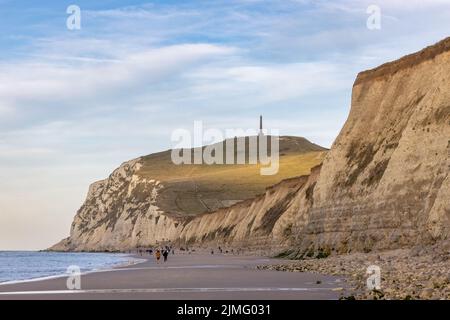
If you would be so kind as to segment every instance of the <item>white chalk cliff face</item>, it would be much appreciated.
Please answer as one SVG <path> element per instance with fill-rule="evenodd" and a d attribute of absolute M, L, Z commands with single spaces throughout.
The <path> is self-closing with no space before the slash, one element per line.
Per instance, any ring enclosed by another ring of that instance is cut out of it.
<path fill-rule="evenodd" d="M 294 222 L 297 236 L 295 247 L 301 251 L 324 249 L 337 252 L 366 251 L 416 245 L 424 245 L 448 238 L 450 234 L 450 63 L 450 38 L 420 52 L 358 75 L 353 89 L 351 110 L 348 119 L 325 159 L 317 179 L 311 179 L 308 191 L 298 194 L 298 206 L 289 209 L 279 222 L 281 226 L 285 220 Z"/>
<path fill-rule="evenodd" d="M 351 109 L 348 119 L 321 166 L 315 168 L 310 175 L 286 180 L 268 189 L 261 196 L 216 211 L 188 218 L 169 216 L 157 207 L 158 191 L 165 186 L 157 181 L 145 179 L 136 174 L 140 165 L 140 159 L 125 163 L 106 180 L 98 182 L 91 186 L 87 200 L 78 213 L 72 226 L 71 236 L 53 247 L 54 250 L 121 250 L 166 240 L 175 242 L 209 246 L 224 245 L 274 251 L 288 250 L 292 256 L 307 254 L 376 250 L 426 244 L 450 238 L 450 183 L 448 174 L 450 170 L 450 38 L 420 52 L 358 75 L 353 88 Z"/>
<path fill-rule="evenodd" d="M 173 165 L 170 150 L 135 159 L 124 163 L 107 178 L 91 185 L 85 202 L 75 216 L 70 233 L 70 237 L 53 246 L 50 250 L 96 251 L 116 251 L 151 246 L 161 243 L 180 241 L 181 236 L 184 230 L 192 229 L 190 222 L 196 217 L 204 217 L 206 212 L 219 212 L 218 208 L 225 208 L 234 203 L 241 203 L 233 209 L 240 208 L 257 194 L 264 193 L 265 188 L 291 174 L 293 166 L 308 173 L 310 167 L 320 162 L 327 150 L 300 137 L 280 137 L 280 149 L 283 153 L 280 165 L 287 164 L 288 168 L 282 167 L 278 176 L 260 177 L 258 167 L 253 165 L 241 166 L 218 165 L 214 167 L 206 165 Z M 306 163 L 292 164 L 292 159 L 304 159 Z M 216 223 L 222 223 L 219 217 Z M 189 242 L 194 241 L 189 237 Z"/>
<path fill-rule="evenodd" d="M 91 251 L 122 250 L 144 246 L 175 237 L 178 234 L 177 230 L 178 222 L 165 216 L 156 205 L 159 190 L 164 187 L 159 181 L 144 179 L 136 174 L 141 167 L 140 159 L 134 159 L 123 164 L 111 174 L 108 179 L 96 182 L 90 186 L 86 201 L 79 210 L 72 225 L 70 237 L 51 248 L 57 250 Z"/>

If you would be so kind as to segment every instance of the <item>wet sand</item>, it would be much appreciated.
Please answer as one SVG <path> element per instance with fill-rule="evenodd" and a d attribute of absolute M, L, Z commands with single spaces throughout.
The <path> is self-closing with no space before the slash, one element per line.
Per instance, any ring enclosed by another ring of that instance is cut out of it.
<path fill-rule="evenodd" d="M 67 277 L 28 282 L 0 285 L 0 300 L 21 299 L 169 299 L 174 300 L 183 299 L 201 300 L 212 299 L 260 300 L 275 299 L 338 299 L 340 295 L 340 288 L 345 286 L 342 278 L 331 276 L 309 273 L 256 270 L 257 265 L 275 264 L 288 261 L 284 260 L 248 256 L 197 254 L 177 254 L 169 256 L 168 262 L 157 264 L 153 257 L 143 256 L 149 260 L 139 264 L 91 273 L 83 274 L 81 278 L 81 290 L 68 290 L 66 285 Z"/>

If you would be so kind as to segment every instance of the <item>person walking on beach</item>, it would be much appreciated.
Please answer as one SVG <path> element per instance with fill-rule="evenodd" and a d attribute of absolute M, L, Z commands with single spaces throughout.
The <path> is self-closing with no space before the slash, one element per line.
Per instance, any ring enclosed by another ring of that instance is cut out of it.
<path fill-rule="evenodd" d="M 161 257 L 161 251 L 158 249 L 157 248 L 155 255 L 157 263 L 158 265 Z"/>
<path fill-rule="evenodd" d="M 168 250 L 164 250 L 163 252 L 164 262 L 167 262 L 167 260 L 169 252 Z"/>

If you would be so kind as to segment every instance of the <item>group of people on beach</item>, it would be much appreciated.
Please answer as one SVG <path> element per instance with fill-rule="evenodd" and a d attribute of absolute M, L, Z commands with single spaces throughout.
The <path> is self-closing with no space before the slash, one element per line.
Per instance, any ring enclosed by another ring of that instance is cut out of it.
<path fill-rule="evenodd" d="M 223 253 L 228 254 L 230 253 L 234 255 L 234 254 L 238 254 L 238 255 L 244 252 L 243 251 L 243 250 L 239 248 L 235 251 L 234 249 L 228 250 L 223 250 L 219 245 L 218 250 L 221 255 Z M 215 252 L 214 249 L 211 249 L 210 253 L 211 253 L 213 256 Z"/>
<path fill-rule="evenodd" d="M 150 255 L 154 254 L 157 264 L 159 264 L 161 260 L 161 256 L 162 257 L 164 262 L 167 262 L 169 254 L 172 253 L 173 256 L 175 253 L 175 251 L 173 247 L 169 246 L 166 246 L 161 248 L 156 248 L 154 251 L 152 248 L 148 249 L 137 249 L 137 253 L 138 252 L 140 256 L 142 256 L 146 253 Z"/>
<path fill-rule="evenodd" d="M 152 256 L 153 255 L 156 260 L 157 265 L 162 261 L 167 263 L 169 254 L 175 255 L 175 249 L 171 246 L 167 245 L 163 247 L 159 247 L 154 250 L 153 248 L 145 249 L 140 248 L 136 250 L 139 255 L 142 256 L 145 254 Z M 218 246 L 217 251 L 221 254 L 239 254 L 243 253 L 241 249 L 233 250 L 235 249 L 227 250 L 224 249 L 220 246 Z M 179 251 L 187 251 L 190 255 L 192 252 L 196 252 L 196 250 L 192 248 L 187 248 L 181 247 Z M 213 247 L 210 252 L 213 256 L 216 253 Z M 131 254 L 131 249 L 130 252 Z"/>

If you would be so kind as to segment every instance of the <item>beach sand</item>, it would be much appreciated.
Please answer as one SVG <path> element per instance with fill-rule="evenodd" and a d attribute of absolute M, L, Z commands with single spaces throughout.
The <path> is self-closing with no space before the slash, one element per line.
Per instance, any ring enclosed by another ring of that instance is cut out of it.
<path fill-rule="evenodd" d="M 44 280 L 0 285 L 0 300 L 23 299 L 169 299 L 174 300 L 183 299 L 201 300 L 212 299 L 260 300 L 273 299 L 338 299 L 345 284 L 342 278 L 331 276 L 309 273 L 272 271 L 268 270 L 256 270 L 257 265 L 273 264 L 287 261 L 283 260 L 247 256 L 198 253 L 186 254 L 188 253 L 169 255 L 168 262 L 157 264 L 154 258 L 147 255 L 142 257 L 149 260 L 134 265 L 84 274 L 81 277 L 81 290 L 68 290 L 66 285 L 67 276 Z"/>

